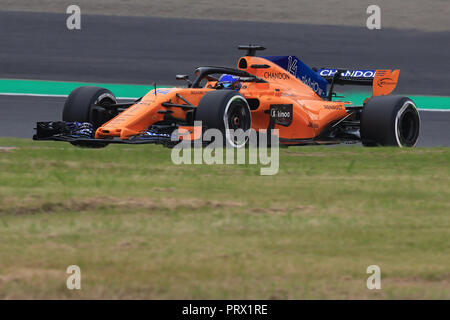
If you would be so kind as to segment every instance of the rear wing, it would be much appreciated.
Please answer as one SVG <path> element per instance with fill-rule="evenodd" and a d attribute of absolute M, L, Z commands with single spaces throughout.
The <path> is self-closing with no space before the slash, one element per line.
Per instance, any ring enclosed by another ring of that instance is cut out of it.
<path fill-rule="evenodd" d="M 400 71 L 401 70 L 360 70 L 338 69 L 320 69 L 316 71 L 319 75 L 330 83 L 331 87 L 329 91 L 330 94 L 329 99 L 332 94 L 334 84 L 345 85 L 353 85 L 372 86 L 372 96 L 389 95 L 396 87 Z"/>

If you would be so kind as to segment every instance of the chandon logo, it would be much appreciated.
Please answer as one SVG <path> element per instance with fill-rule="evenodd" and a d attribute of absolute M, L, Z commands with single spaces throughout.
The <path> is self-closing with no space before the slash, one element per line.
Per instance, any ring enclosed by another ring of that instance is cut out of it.
<path fill-rule="evenodd" d="M 290 78 L 288 74 L 280 72 L 265 72 L 264 75 L 265 78 L 276 79 L 285 80 L 289 80 Z"/>
<path fill-rule="evenodd" d="M 373 78 L 375 75 L 375 70 L 348 70 L 346 71 L 341 73 L 341 76 L 345 77 L 364 78 Z M 322 76 L 329 77 L 334 75 L 338 70 L 336 69 L 321 69 L 319 73 L 321 77 Z"/>

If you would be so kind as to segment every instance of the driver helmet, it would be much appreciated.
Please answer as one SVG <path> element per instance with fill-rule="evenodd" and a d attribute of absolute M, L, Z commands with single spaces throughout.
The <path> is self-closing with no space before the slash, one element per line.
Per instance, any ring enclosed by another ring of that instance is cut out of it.
<path fill-rule="evenodd" d="M 224 89 L 234 90 L 239 91 L 241 87 L 241 85 L 239 81 L 239 78 L 240 77 L 227 74 L 223 74 L 219 79 L 217 84 L 223 86 Z"/>

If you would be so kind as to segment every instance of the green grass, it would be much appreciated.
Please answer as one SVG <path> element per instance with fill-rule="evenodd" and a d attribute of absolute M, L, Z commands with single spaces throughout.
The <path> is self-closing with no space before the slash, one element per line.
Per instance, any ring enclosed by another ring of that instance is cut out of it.
<path fill-rule="evenodd" d="M 0 139 L 0 146 L 14 146 L 18 149 L 0 148 L 0 298 L 45 298 L 252 299 L 345 299 L 349 298 L 424 299 L 450 298 L 450 152 L 449 148 L 405 149 L 348 147 L 294 147 L 280 150 L 280 170 L 276 176 L 259 176 L 259 166 L 241 165 L 173 165 L 170 159 L 171 150 L 158 146 L 112 146 L 99 150 L 78 149 L 68 144 L 14 139 Z M 83 289 L 71 291 L 66 288 L 66 267 L 74 264 L 81 267 Z M 366 289 L 366 267 L 373 264 L 381 266 L 382 290 Z"/>

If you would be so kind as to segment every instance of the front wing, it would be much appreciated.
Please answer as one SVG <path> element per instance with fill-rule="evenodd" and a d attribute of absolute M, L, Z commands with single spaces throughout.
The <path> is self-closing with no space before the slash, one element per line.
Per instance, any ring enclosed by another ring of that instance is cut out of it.
<path fill-rule="evenodd" d="M 57 121 L 55 122 L 38 122 L 36 128 L 36 133 L 33 137 L 33 140 L 46 141 L 62 141 L 80 145 L 93 146 L 112 143 L 119 144 L 162 144 L 168 146 L 178 143 L 178 141 L 172 141 L 172 135 L 165 132 L 146 131 L 127 140 L 123 140 L 119 138 L 97 139 L 94 138 L 94 129 L 91 123 L 87 123 Z"/>

